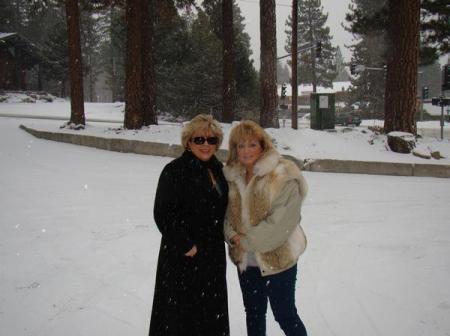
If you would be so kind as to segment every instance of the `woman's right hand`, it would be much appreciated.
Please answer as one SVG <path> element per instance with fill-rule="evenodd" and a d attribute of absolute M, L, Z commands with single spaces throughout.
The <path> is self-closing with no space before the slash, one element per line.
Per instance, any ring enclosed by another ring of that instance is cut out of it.
<path fill-rule="evenodd" d="M 185 256 L 190 257 L 194 257 L 197 253 L 197 248 L 195 244 L 186 254 L 185 252 Z"/>

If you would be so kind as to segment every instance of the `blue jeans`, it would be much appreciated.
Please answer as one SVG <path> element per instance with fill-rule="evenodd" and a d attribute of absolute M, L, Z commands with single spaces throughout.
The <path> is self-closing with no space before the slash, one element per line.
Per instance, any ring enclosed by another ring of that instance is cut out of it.
<path fill-rule="evenodd" d="M 238 272 L 246 314 L 247 332 L 248 336 L 266 336 L 266 322 L 267 302 L 270 301 L 271 308 L 276 321 L 287 336 L 306 336 L 307 334 L 305 327 L 298 314 L 295 304 L 295 286 L 297 270 L 297 264 L 291 268 L 278 274 L 262 277 L 259 267 L 249 267 L 242 273 Z"/>

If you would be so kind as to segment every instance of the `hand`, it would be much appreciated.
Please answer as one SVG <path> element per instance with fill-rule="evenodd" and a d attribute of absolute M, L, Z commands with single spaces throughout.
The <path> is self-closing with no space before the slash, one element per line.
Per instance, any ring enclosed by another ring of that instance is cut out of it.
<path fill-rule="evenodd" d="M 233 236 L 230 240 L 231 244 L 236 247 L 240 247 L 240 235 L 237 234 Z"/>
<path fill-rule="evenodd" d="M 186 254 L 185 252 L 185 256 L 190 257 L 194 257 L 197 253 L 197 248 L 195 244 Z"/>

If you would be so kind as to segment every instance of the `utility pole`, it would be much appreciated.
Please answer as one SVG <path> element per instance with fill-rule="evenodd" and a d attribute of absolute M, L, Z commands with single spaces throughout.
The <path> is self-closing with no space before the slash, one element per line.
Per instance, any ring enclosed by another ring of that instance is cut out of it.
<path fill-rule="evenodd" d="M 298 97 L 297 60 L 297 52 L 298 39 L 297 35 L 298 25 L 298 0 L 293 0 L 292 11 L 292 25 L 291 58 L 292 65 L 291 84 L 291 111 L 292 109 L 291 118 L 291 124 L 293 129 L 298 129 L 298 105 L 297 101 Z"/>

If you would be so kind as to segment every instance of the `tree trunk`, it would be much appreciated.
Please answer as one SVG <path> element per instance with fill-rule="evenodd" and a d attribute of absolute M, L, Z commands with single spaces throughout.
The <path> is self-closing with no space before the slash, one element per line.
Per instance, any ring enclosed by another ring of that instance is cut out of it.
<path fill-rule="evenodd" d="M 223 122 L 231 123 L 234 119 L 233 106 L 234 89 L 233 62 L 234 57 L 233 48 L 233 1 L 222 0 L 222 4 L 223 44 Z"/>
<path fill-rule="evenodd" d="M 140 129 L 143 124 L 142 88 L 142 53 L 141 14 L 142 9 L 141 0 L 127 0 L 126 5 L 127 46 L 126 76 L 125 101 L 126 102 L 125 111 L 124 127 L 127 129 Z"/>
<path fill-rule="evenodd" d="M 68 30 L 69 62 L 70 93 L 71 101 L 71 112 L 70 123 L 77 125 L 85 125 L 84 105 L 83 88 L 82 58 L 81 53 L 80 32 L 79 19 L 78 0 L 66 0 L 65 4 L 66 10 L 66 15 Z"/>
<path fill-rule="evenodd" d="M 89 87 L 89 101 L 92 102 L 96 102 L 95 85 L 95 79 L 93 74 L 92 61 L 92 56 L 89 56 L 89 67 L 90 69 L 88 77 Z"/>
<path fill-rule="evenodd" d="M 63 79 L 61 82 L 60 93 L 60 97 L 61 97 L 65 98 L 66 96 L 66 79 Z"/>
<path fill-rule="evenodd" d="M 110 61 L 111 71 L 111 96 L 112 102 L 114 102 L 118 100 L 117 86 L 117 78 L 116 63 L 114 51 L 113 40 L 113 6 L 111 6 L 110 9 L 109 13 L 110 19 L 109 34 L 110 40 L 110 52 L 109 50 L 111 57 Z"/>
<path fill-rule="evenodd" d="M 277 98 L 276 75 L 276 50 L 277 46 L 276 41 L 276 25 L 275 4 L 275 0 L 265 0 L 260 2 L 260 23 L 261 59 L 260 80 L 261 92 L 261 108 L 260 123 L 262 127 L 279 127 L 277 111 Z"/>
<path fill-rule="evenodd" d="M 388 35 L 390 46 L 387 62 L 387 73 L 385 95 L 385 121 L 384 128 L 386 133 L 393 131 L 416 132 L 415 119 L 416 103 L 417 81 L 417 71 L 419 51 L 420 0 L 389 0 L 389 20 Z"/>
<path fill-rule="evenodd" d="M 112 102 L 114 102 L 118 100 L 117 85 L 117 78 L 116 65 L 115 58 L 116 57 L 112 56 L 110 62 L 111 60 L 111 66 L 112 70 L 111 77 L 111 90 Z"/>
<path fill-rule="evenodd" d="M 292 64 L 291 85 L 292 90 L 291 99 L 291 107 L 292 111 L 291 116 L 291 124 L 293 129 L 298 129 L 298 116 L 297 107 L 298 88 L 297 69 L 297 62 L 298 54 L 297 56 L 298 38 L 298 4 L 298 0 L 293 0 L 292 5 L 292 24 L 291 59 Z"/>
<path fill-rule="evenodd" d="M 141 52 L 142 62 L 142 93 L 143 121 L 144 125 L 158 124 L 157 115 L 155 88 L 154 62 L 153 55 L 153 22 L 154 14 L 149 11 L 150 1 L 142 0 L 142 48 Z"/>

